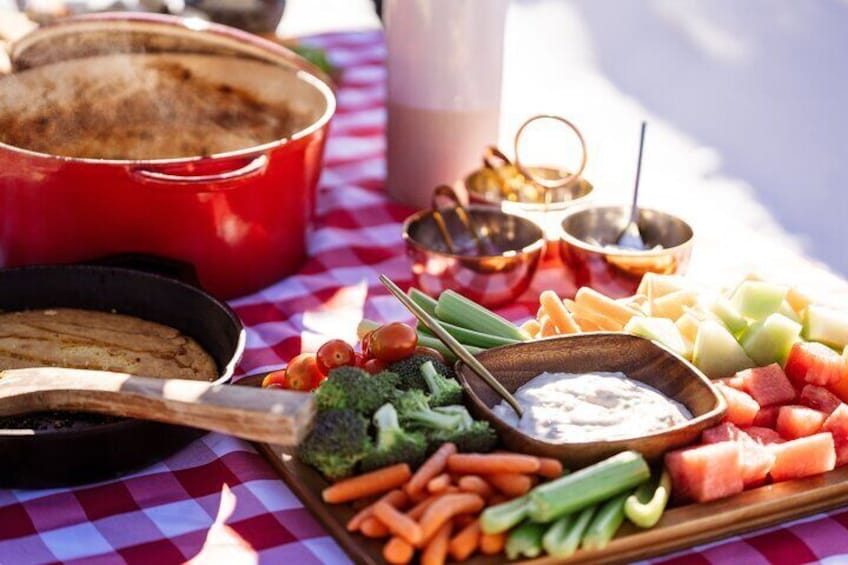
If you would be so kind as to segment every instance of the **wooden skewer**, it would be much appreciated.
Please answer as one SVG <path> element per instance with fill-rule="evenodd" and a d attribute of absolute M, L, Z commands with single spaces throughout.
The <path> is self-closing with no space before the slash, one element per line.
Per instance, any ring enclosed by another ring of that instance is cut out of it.
<path fill-rule="evenodd" d="M 430 315 L 414 302 L 392 281 L 385 275 L 380 275 L 379 279 L 386 287 L 428 330 L 439 338 L 456 356 L 466 364 L 511 406 L 519 417 L 523 417 L 523 411 L 515 398 L 465 347 L 439 325 Z"/>

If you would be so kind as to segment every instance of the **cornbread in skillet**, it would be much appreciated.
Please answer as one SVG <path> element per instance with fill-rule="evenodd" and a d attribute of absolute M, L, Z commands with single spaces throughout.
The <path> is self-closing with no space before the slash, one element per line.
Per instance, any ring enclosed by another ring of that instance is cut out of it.
<path fill-rule="evenodd" d="M 0 370 L 42 366 L 50 366 L 123 372 L 152 377 L 214 381 L 219 375 L 214 361 L 197 342 L 173 328 L 138 318 L 114 313 L 73 309 L 52 309 L 14 312 L 0 314 Z"/>

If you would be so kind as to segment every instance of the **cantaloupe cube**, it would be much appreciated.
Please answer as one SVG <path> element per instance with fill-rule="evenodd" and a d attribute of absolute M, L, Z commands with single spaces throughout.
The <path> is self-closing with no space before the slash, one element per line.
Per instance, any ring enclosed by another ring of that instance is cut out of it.
<path fill-rule="evenodd" d="M 820 431 L 826 418 L 825 414 L 817 410 L 802 406 L 792 405 L 780 407 L 777 420 L 776 427 L 777 432 L 783 437 L 789 440 L 810 436 Z"/>
<path fill-rule="evenodd" d="M 834 440 L 830 433 L 826 432 L 796 439 L 780 444 L 771 445 L 771 449 L 775 456 L 775 461 L 769 474 L 774 481 L 780 481 L 800 478 L 820 474 L 831 470 L 835 467 L 836 459 Z"/>
<path fill-rule="evenodd" d="M 697 292 L 690 290 L 681 290 L 661 297 L 655 300 L 652 305 L 651 316 L 670 319 L 674 322 L 685 313 L 685 309 L 694 305 L 698 296 Z"/>

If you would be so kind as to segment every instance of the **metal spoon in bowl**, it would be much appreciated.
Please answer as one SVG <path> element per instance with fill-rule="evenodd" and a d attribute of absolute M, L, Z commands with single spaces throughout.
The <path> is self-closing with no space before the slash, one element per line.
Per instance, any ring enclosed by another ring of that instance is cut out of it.
<path fill-rule="evenodd" d="M 641 127 L 639 149 L 634 189 L 629 221 L 627 225 L 619 235 L 615 242 L 616 246 L 623 248 L 638 250 L 644 250 L 646 246 L 638 225 L 639 216 L 639 212 L 637 203 L 644 142 L 646 126 L 646 122 L 642 120 Z"/>
<path fill-rule="evenodd" d="M 460 359 L 466 364 L 512 407 L 520 419 L 523 415 L 523 411 L 515 398 L 468 350 L 446 331 L 425 311 L 413 301 L 390 279 L 385 275 L 381 274 L 379 279 L 388 290 L 430 331 L 435 335 Z"/>

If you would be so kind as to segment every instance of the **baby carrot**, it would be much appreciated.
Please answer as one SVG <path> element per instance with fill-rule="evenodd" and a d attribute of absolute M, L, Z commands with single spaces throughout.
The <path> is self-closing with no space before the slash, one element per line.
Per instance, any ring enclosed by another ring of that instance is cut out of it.
<path fill-rule="evenodd" d="M 495 473 L 487 476 L 489 483 L 502 493 L 511 498 L 522 496 L 531 490 L 534 485 L 531 477 L 525 474 L 511 473 Z"/>
<path fill-rule="evenodd" d="M 463 561 L 473 554 L 476 550 L 479 544 L 481 533 L 478 519 L 474 519 L 449 541 L 449 552 L 453 559 L 457 561 Z"/>
<path fill-rule="evenodd" d="M 408 481 L 412 475 L 408 464 L 402 463 L 373 471 L 354 477 L 340 481 L 324 489 L 322 493 L 323 500 L 328 503 L 338 503 L 347 502 L 368 496 L 392 490 L 399 487 Z"/>
<path fill-rule="evenodd" d="M 452 525 L 449 520 L 443 524 L 429 541 L 425 547 L 420 560 L 421 565 L 443 565 L 446 560 L 448 552 Z"/>
<path fill-rule="evenodd" d="M 535 337 L 539 334 L 541 327 L 538 321 L 533 319 L 527 321 L 521 325 L 521 329 L 525 332 L 532 337 Z"/>
<path fill-rule="evenodd" d="M 375 504 L 374 511 L 374 516 L 384 524 L 392 534 L 401 537 L 409 543 L 413 545 L 419 545 L 422 541 L 422 529 L 418 523 L 407 515 L 402 513 L 385 501 L 382 501 Z"/>
<path fill-rule="evenodd" d="M 348 531 L 353 532 L 358 530 L 365 519 L 373 515 L 374 506 L 378 502 L 384 501 L 396 508 L 404 506 L 407 502 L 408 498 L 404 492 L 398 488 L 387 493 L 376 502 L 363 508 L 349 520 L 346 527 Z"/>
<path fill-rule="evenodd" d="M 437 493 L 425 498 L 416 504 L 417 505 L 405 513 L 414 520 L 420 520 L 426 510 L 438 499 L 448 494 L 456 494 L 461 492 L 459 488 L 454 486 L 450 486 L 440 493 Z"/>
<path fill-rule="evenodd" d="M 501 553 L 504 547 L 506 532 L 500 532 L 502 533 L 490 534 L 481 534 L 479 542 L 480 552 L 486 555 L 492 555 Z"/>
<path fill-rule="evenodd" d="M 447 466 L 450 471 L 465 474 L 519 473 L 536 473 L 541 466 L 538 458 L 532 456 L 512 453 L 479 454 L 469 453 L 458 453 L 447 457 Z"/>
<path fill-rule="evenodd" d="M 410 479 L 404 487 L 405 492 L 411 497 L 415 497 L 423 491 L 429 481 L 444 471 L 448 458 L 457 452 L 456 446 L 452 443 L 445 443 L 432 455 L 427 459 Z"/>
<path fill-rule="evenodd" d="M 387 537 L 390 533 L 386 525 L 380 520 L 374 516 L 370 516 L 363 521 L 360 527 L 360 532 L 365 536 L 371 538 L 380 538 Z"/>
<path fill-rule="evenodd" d="M 591 309 L 622 325 L 626 325 L 632 317 L 642 315 L 640 311 L 629 307 L 588 287 L 582 287 L 576 292 L 575 300 L 578 305 L 584 304 Z"/>
<path fill-rule="evenodd" d="M 558 330 L 555 324 L 551 319 L 551 318 L 546 315 L 542 317 L 539 334 L 539 337 L 550 337 L 555 336 L 559 334 Z"/>
<path fill-rule="evenodd" d="M 556 326 L 557 330 L 562 334 L 580 333 L 580 329 L 574 320 L 571 314 L 565 307 L 556 293 L 550 290 L 546 290 L 541 293 L 540 298 L 540 302 L 546 313 Z"/>
<path fill-rule="evenodd" d="M 476 519 L 473 515 L 469 514 L 463 514 L 455 516 L 452 520 L 455 529 L 462 529 L 466 527 L 470 523 Z"/>
<path fill-rule="evenodd" d="M 563 468 L 562 464 L 559 460 L 551 458 L 539 457 L 540 467 L 537 473 L 539 476 L 549 479 L 554 479 L 560 477 L 563 472 Z"/>
<path fill-rule="evenodd" d="M 438 493 L 444 491 L 451 483 L 451 476 L 447 473 L 443 473 L 430 480 L 427 484 L 427 491 L 432 494 Z"/>
<path fill-rule="evenodd" d="M 420 520 L 424 540 L 429 540 L 438 530 L 444 523 L 449 521 L 456 515 L 467 513 L 475 513 L 480 511 L 484 505 L 484 499 L 478 495 L 467 493 L 462 493 L 458 494 L 450 494 L 442 496 L 429 507 L 424 513 Z"/>
<path fill-rule="evenodd" d="M 461 491 L 478 494 L 485 499 L 487 499 L 492 495 L 493 490 L 489 483 L 478 475 L 465 475 L 460 478 L 457 483 Z"/>
<path fill-rule="evenodd" d="M 415 548 L 398 536 L 394 536 L 386 543 L 383 549 L 383 558 L 389 563 L 395 565 L 404 565 L 410 562 L 414 556 Z"/>
<path fill-rule="evenodd" d="M 624 325 L 589 307 L 584 304 L 575 303 L 574 317 L 586 320 L 599 328 L 603 331 L 621 331 Z"/>

